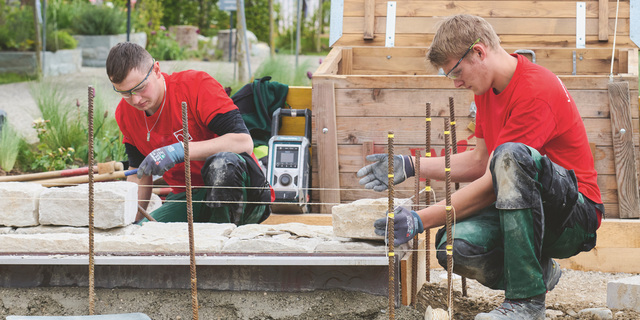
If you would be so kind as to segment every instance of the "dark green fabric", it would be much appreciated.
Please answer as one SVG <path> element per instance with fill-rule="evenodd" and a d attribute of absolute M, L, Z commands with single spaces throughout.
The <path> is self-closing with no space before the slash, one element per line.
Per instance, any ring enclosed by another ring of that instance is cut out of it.
<path fill-rule="evenodd" d="M 272 123 L 272 115 L 277 109 L 285 106 L 286 99 L 288 92 L 288 86 L 275 81 L 270 81 L 271 77 L 265 77 L 255 80 L 251 83 L 246 85 L 231 97 L 234 102 L 239 108 L 246 125 L 254 141 L 254 146 L 267 145 L 269 140 L 272 135 L 271 129 Z"/>

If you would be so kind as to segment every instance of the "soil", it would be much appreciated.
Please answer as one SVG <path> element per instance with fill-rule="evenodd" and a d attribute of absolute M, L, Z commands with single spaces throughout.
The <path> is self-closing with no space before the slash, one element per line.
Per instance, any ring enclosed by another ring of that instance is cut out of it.
<path fill-rule="evenodd" d="M 331 319 L 352 320 L 367 319 L 374 320 L 389 319 L 387 296 L 376 296 L 363 293 L 340 290 L 332 290 L 296 293 L 280 292 L 233 292 L 198 290 L 199 319 L 241 319 L 245 320 L 272 319 L 286 320 L 293 319 Z M 190 319 L 192 314 L 190 290 L 159 290 L 121 288 L 117 289 L 95 289 L 95 314 L 111 314 L 135 312 L 142 312 L 154 319 Z M 49 316 L 56 315 L 88 315 L 88 288 L 66 287 L 48 288 L 0 288 L 0 316 L 15 315 Z M 608 281 L 628 277 L 633 275 L 595 272 L 584 272 L 565 269 L 556 289 L 547 294 L 547 311 L 559 314 L 555 319 L 592 319 L 591 315 L 569 316 L 587 308 L 606 308 L 606 286 Z M 468 280 L 468 297 L 462 297 L 460 291 L 460 278 L 454 280 L 454 319 L 473 319 L 476 313 L 489 311 L 503 301 L 502 292 L 489 289 L 472 280 Z M 424 285 L 418 295 L 417 307 L 403 306 L 395 309 L 395 319 L 423 319 L 426 307 L 447 309 L 446 273 L 440 270 L 432 270 L 432 282 Z M 615 319 L 640 319 L 640 313 L 626 310 L 612 310 Z"/>

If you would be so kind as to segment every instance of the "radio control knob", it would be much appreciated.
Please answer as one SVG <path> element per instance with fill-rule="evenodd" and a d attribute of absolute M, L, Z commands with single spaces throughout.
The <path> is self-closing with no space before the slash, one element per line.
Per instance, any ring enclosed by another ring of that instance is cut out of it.
<path fill-rule="evenodd" d="M 284 186 L 290 185 L 292 181 L 292 177 L 288 174 L 283 174 L 282 176 L 281 174 L 279 181 L 280 179 L 280 184 Z"/>

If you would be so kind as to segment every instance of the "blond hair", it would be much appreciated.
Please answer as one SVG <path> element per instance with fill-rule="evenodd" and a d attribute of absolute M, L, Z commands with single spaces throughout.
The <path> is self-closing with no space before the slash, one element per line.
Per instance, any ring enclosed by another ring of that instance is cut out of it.
<path fill-rule="evenodd" d="M 451 59 L 459 59 L 476 39 L 490 48 L 498 48 L 500 45 L 500 40 L 493 28 L 486 20 L 480 17 L 466 14 L 450 16 L 441 22 L 435 34 L 433 41 L 427 54 L 427 59 L 434 67 L 438 68 L 444 65 Z"/>

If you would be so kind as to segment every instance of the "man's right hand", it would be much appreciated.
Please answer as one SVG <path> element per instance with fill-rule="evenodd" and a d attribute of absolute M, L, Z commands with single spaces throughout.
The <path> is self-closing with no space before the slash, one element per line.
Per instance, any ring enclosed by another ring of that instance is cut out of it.
<path fill-rule="evenodd" d="M 372 189 L 375 191 L 383 191 L 388 189 L 388 154 L 375 154 L 366 156 L 366 160 L 375 162 L 360 169 L 357 173 L 357 177 L 361 177 L 363 178 L 358 182 L 367 189 Z M 394 155 L 394 183 L 397 184 L 404 181 L 415 174 L 411 156 Z"/>

